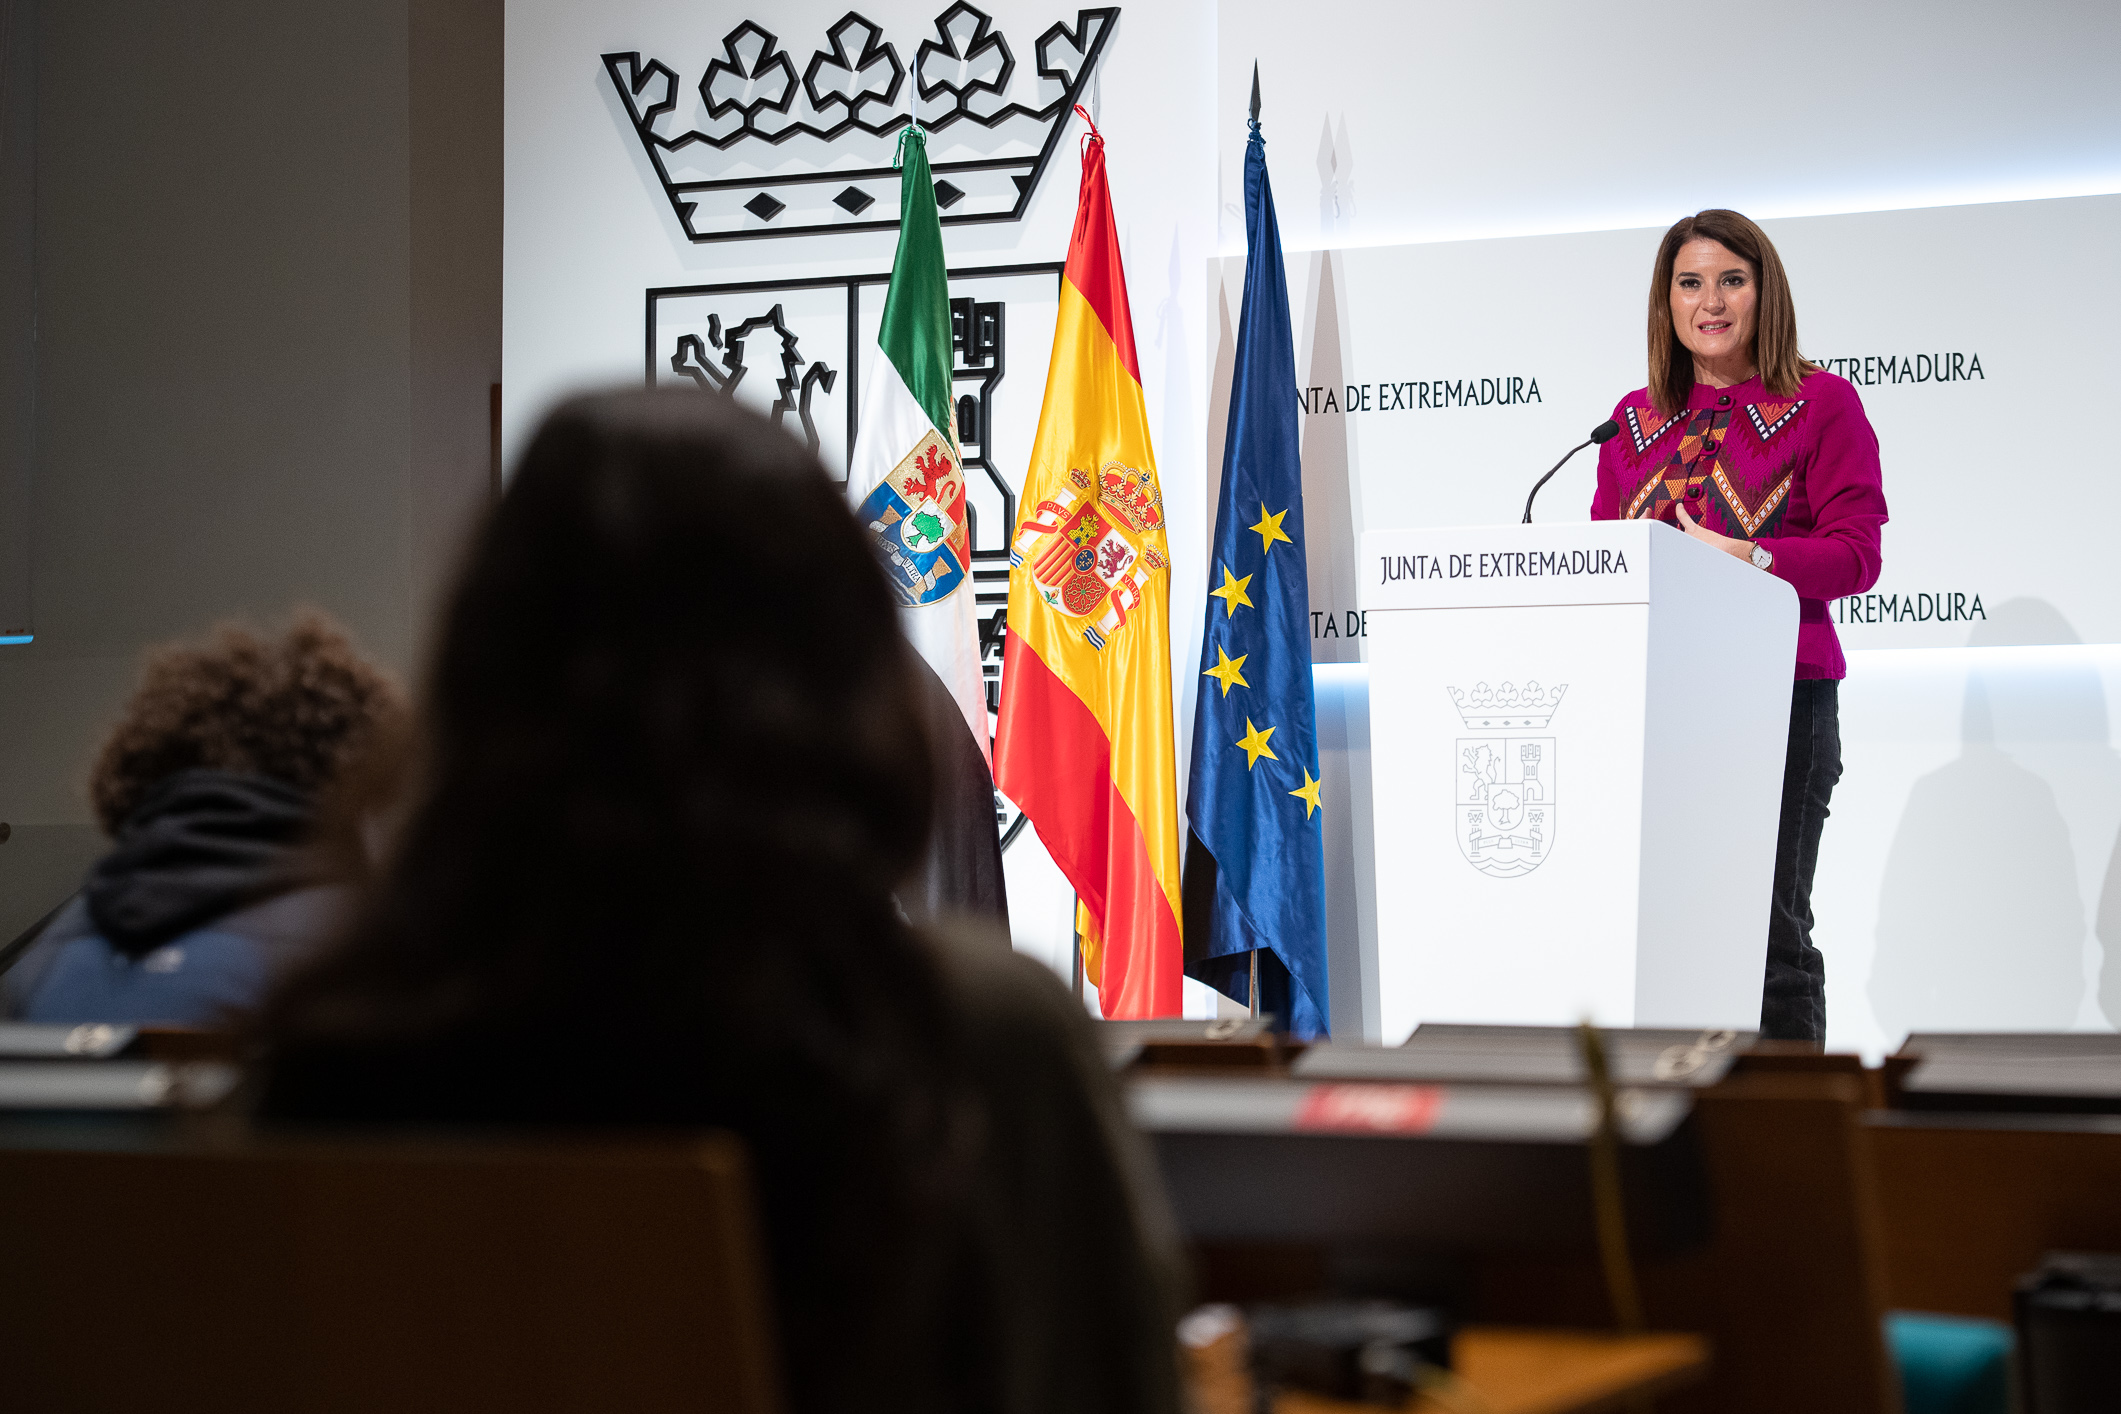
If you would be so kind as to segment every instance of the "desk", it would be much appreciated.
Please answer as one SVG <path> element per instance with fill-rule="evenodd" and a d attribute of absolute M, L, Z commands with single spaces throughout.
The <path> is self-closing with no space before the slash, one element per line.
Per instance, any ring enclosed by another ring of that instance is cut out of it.
<path fill-rule="evenodd" d="M 1692 1335 L 1658 1334 L 1624 1337 L 1575 1332 L 1469 1327 L 1454 1338 L 1452 1356 L 1461 1391 L 1451 1402 L 1425 1395 L 1406 1407 L 1410 1414 L 1588 1414 L 1625 1408 L 1632 1400 L 1678 1389 L 1703 1377 L 1710 1361 L 1706 1341 Z M 1230 1333 L 1203 1349 L 1188 1351 L 1189 1377 L 1200 1414 L 1252 1414 L 1250 1378 L 1242 1363 L 1242 1333 Z M 1300 1392 L 1288 1392 L 1275 1401 L 1276 1414 L 1377 1414 L 1377 1406 L 1349 1403 Z"/>

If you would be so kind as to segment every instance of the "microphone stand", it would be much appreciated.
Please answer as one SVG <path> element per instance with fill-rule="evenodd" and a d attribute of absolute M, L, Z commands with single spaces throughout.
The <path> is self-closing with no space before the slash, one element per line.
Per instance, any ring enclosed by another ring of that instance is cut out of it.
<path fill-rule="evenodd" d="M 1532 524 L 1532 503 L 1539 492 L 1544 486 L 1575 454 L 1599 440 L 1594 436 L 1575 446 L 1543 476 L 1535 483 L 1528 496 L 1521 524 Z"/>

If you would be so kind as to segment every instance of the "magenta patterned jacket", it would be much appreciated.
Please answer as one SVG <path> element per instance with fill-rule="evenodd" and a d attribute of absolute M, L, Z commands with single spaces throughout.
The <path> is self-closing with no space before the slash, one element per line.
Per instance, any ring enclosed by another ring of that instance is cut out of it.
<path fill-rule="evenodd" d="M 1668 420 L 1658 416 L 1645 388 L 1627 394 L 1613 412 L 1621 433 L 1601 447 L 1592 519 L 1657 518 L 1676 525 L 1676 504 L 1711 531 L 1764 545 L 1774 556 L 1770 572 L 1789 582 L 1801 599 L 1796 678 L 1844 678 L 1847 666 L 1829 613 L 1829 600 L 1866 591 L 1877 581 L 1881 566 L 1881 530 L 1886 521 L 1878 441 L 1853 386 L 1834 374 L 1818 370 L 1804 379 L 1796 399 L 1774 398 L 1757 378 L 1723 389 L 1696 383 L 1686 409 Z"/>

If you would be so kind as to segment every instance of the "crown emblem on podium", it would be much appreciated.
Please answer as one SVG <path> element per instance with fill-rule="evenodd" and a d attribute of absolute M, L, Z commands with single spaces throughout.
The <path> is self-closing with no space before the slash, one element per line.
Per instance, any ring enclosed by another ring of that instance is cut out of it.
<path fill-rule="evenodd" d="M 1072 27 L 1056 20 L 1034 43 L 1034 72 L 1024 73 L 991 15 L 958 0 L 934 20 L 935 37 L 918 44 L 910 70 L 878 24 L 851 10 L 833 24 L 800 71 L 778 37 L 749 19 L 730 31 L 697 83 L 698 102 L 679 113 L 688 96 L 676 70 L 637 52 L 605 53 L 603 63 L 682 228 L 692 242 L 898 227 L 901 177 L 892 165 L 901 132 L 912 120 L 908 79 L 918 103 L 943 224 L 1014 220 L 1022 217 L 1121 12 L 1116 7 L 1080 10 Z"/>
<path fill-rule="evenodd" d="M 1567 690 L 1566 683 L 1543 689 L 1536 680 L 1529 680 L 1521 687 L 1506 681 L 1493 688 L 1481 681 L 1468 691 L 1453 686 L 1446 689 L 1467 728 L 1512 730 L 1546 728 Z"/>

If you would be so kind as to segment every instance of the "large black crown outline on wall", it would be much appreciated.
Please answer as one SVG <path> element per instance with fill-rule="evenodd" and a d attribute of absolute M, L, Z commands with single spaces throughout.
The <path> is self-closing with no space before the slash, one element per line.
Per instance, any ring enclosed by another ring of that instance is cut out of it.
<path fill-rule="evenodd" d="M 837 231 L 893 230 L 899 225 L 900 174 L 892 165 L 901 132 L 911 120 L 906 99 L 907 67 L 878 24 L 851 10 L 826 31 L 827 48 L 814 52 L 800 74 L 777 36 L 749 19 L 729 32 L 698 83 L 705 124 L 682 131 L 658 131 L 679 107 L 683 88 L 676 70 L 636 52 L 608 53 L 601 58 L 681 226 L 692 243 Z M 944 225 L 1021 219 L 1121 12 L 1117 7 L 1079 10 L 1074 27 L 1056 21 L 1034 44 L 1036 79 L 1020 79 L 1010 44 L 985 12 L 959 0 L 935 18 L 936 37 L 919 43 L 911 72 Z M 1033 91 L 1037 104 L 1009 99 L 1012 83 Z"/>

